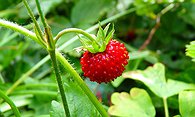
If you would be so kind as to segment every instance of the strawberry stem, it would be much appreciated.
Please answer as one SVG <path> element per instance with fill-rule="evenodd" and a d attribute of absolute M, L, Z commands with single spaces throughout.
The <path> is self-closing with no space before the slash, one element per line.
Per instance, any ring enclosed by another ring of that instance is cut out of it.
<path fill-rule="evenodd" d="M 100 46 L 96 39 L 90 34 L 87 32 L 81 29 L 73 28 L 67 28 L 69 29 L 65 29 L 59 32 L 54 39 L 55 41 L 56 44 L 58 40 L 62 35 L 63 35 L 67 33 L 72 33 L 70 32 L 74 33 L 72 32 L 76 33 L 81 34 L 85 36 L 92 41 L 94 41 Z"/>
<path fill-rule="evenodd" d="M 39 40 L 35 34 L 29 30 L 23 27 L 9 21 L 3 20 L 5 19 L 0 19 L 0 26 L 2 26 L 9 29 L 13 30 L 20 33 L 20 34 L 24 34 L 23 35 L 30 38 L 41 45 L 42 47 L 46 48 L 46 45 L 44 41 L 43 40 Z"/>

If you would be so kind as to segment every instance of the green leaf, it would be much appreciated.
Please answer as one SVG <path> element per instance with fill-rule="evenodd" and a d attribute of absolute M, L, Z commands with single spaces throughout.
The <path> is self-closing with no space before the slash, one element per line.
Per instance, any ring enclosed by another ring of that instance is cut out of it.
<path fill-rule="evenodd" d="M 134 51 L 129 53 L 130 59 L 132 60 L 142 58 L 147 58 L 145 57 L 151 56 L 150 53 L 150 51 L 146 51 L 148 50 L 144 51 L 140 51 L 142 52 L 138 51 Z"/>
<path fill-rule="evenodd" d="M 125 79 L 121 76 L 117 78 L 113 81 L 111 83 L 114 87 L 118 87 Z"/>
<path fill-rule="evenodd" d="M 99 17 L 106 13 L 107 12 L 109 12 L 113 5 L 113 0 L 79 0 L 73 8 L 71 14 L 71 19 L 74 25 L 93 23 L 96 23 L 94 22 L 98 21 Z"/>
<path fill-rule="evenodd" d="M 118 0 L 117 7 L 118 10 L 120 11 L 124 11 L 128 9 L 130 5 L 133 5 L 131 4 L 135 1 L 133 0 Z"/>
<path fill-rule="evenodd" d="M 58 102 L 54 100 L 53 100 L 51 104 L 51 106 L 50 117 L 64 117 L 64 113 L 65 114 L 63 106 Z"/>
<path fill-rule="evenodd" d="M 174 115 L 176 116 L 172 116 L 175 117 L 181 117 L 181 115 Z"/>
<path fill-rule="evenodd" d="M 179 107 L 180 113 L 182 117 L 195 117 L 195 92 L 194 90 L 192 91 L 183 91 L 179 93 Z"/>
<path fill-rule="evenodd" d="M 136 11 L 137 14 L 139 15 L 143 15 L 152 16 L 152 18 L 154 14 L 154 10 L 158 8 L 156 4 L 154 3 L 157 1 L 153 0 L 145 0 L 147 1 L 141 0 L 134 0 L 136 1 L 132 4 L 136 5 L 134 6 L 138 8 Z"/>
<path fill-rule="evenodd" d="M 125 92 L 120 93 L 116 93 L 112 94 L 111 99 L 111 100 L 114 105 L 112 106 L 108 109 L 108 113 L 113 116 L 131 117 L 154 117 L 155 115 L 155 109 L 153 105 L 149 95 L 148 94 L 144 89 L 134 88 L 132 90 L 131 88 L 130 94 L 129 94 Z"/>
<path fill-rule="evenodd" d="M 38 115 L 48 114 L 49 111 L 51 107 L 51 102 L 54 98 L 55 100 L 55 98 L 51 96 L 44 95 L 38 96 L 39 95 L 35 96 L 35 99 L 34 97 L 29 105 L 29 108 L 33 109 L 34 111 L 35 109 L 35 114 Z M 38 104 L 40 105 L 37 105 Z"/>
<path fill-rule="evenodd" d="M 66 95 L 69 108 L 71 115 L 71 117 L 98 117 L 100 116 L 99 113 L 89 99 L 85 94 L 81 88 L 73 81 L 71 80 L 66 80 L 69 78 L 66 78 L 64 88 L 65 86 Z"/>
<path fill-rule="evenodd" d="M 168 79 L 166 82 L 165 73 L 165 69 L 164 65 L 160 63 L 156 63 L 153 67 L 149 67 L 145 70 L 142 71 L 140 70 L 129 72 L 124 73 L 123 76 L 125 78 L 130 78 L 136 80 L 138 80 L 142 82 L 154 93 L 158 96 L 161 97 L 169 97 L 177 94 L 181 91 L 185 90 L 186 89 L 195 89 L 195 85 L 194 84 L 190 84 L 179 81 Z"/>
<path fill-rule="evenodd" d="M 187 45 L 186 48 L 186 55 L 191 57 L 191 59 L 192 57 L 194 62 L 195 60 L 195 41 L 190 42 L 190 45 Z"/>
<path fill-rule="evenodd" d="M 182 4 L 182 6 L 183 8 L 181 12 L 179 12 L 179 16 L 187 23 L 190 24 L 195 27 L 195 16 L 194 12 L 195 8 L 195 4 L 190 2 L 186 2 Z"/>
<path fill-rule="evenodd" d="M 0 109 L 0 117 L 5 117 L 3 113 L 2 113 Z"/>

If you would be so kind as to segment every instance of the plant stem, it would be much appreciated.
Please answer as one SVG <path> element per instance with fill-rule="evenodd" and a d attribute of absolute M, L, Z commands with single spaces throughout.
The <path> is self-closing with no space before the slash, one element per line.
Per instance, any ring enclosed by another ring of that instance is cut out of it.
<path fill-rule="evenodd" d="M 20 113 L 18 109 L 9 97 L 5 94 L 4 93 L 4 92 L 0 90 L 0 97 L 1 97 L 9 104 L 12 109 L 15 116 L 17 117 L 21 117 Z"/>
<path fill-rule="evenodd" d="M 55 44 L 59 38 L 63 35 L 67 33 L 72 33 L 70 32 L 82 34 L 83 35 L 90 39 L 91 41 L 95 41 L 98 45 L 98 41 L 97 43 L 96 39 L 94 39 L 94 37 L 87 32 L 81 29 L 73 28 L 67 28 L 69 29 L 65 29 L 59 32 L 55 38 L 54 41 L 55 39 Z"/>
<path fill-rule="evenodd" d="M 0 20 L 0 26 L 2 26 L 6 28 L 14 30 L 14 31 L 19 32 L 19 33 L 24 35 L 32 39 L 38 43 L 43 47 L 46 48 L 46 47 L 45 43 L 37 39 L 36 35 L 32 32 L 25 28 L 14 23 L 1 19 Z"/>
<path fill-rule="evenodd" d="M 42 42 L 44 39 L 43 34 L 39 25 L 35 18 L 33 13 L 27 1 L 28 0 L 23 0 L 23 2 L 28 11 L 29 14 L 35 25 L 36 29 L 38 31 L 39 37 L 40 35 Z"/>
<path fill-rule="evenodd" d="M 41 9 L 41 7 L 39 1 L 40 0 L 36 0 L 36 3 L 39 14 L 41 18 L 41 20 L 43 24 L 44 27 L 47 27 L 47 24 L 45 18 Z"/>
<path fill-rule="evenodd" d="M 63 84 L 62 81 L 62 80 L 59 69 L 57 63 L 55 52 L 55 50 L 48 50 L 49 53 L 51 58 L 52 63 L 56 77 L 56 78 L 60 92 L 63 104 L 64 109 L 65 111 L 66 117 L 70 117 L 70 114 L 67 101 L 66 98 L 66 97 Z"/>
<path fill-rule="evenodd" d="M 70 64 L 60 53 L 56 51 L 56 56 L 57 58 L 61 63 L 67 71 L 67 72 L 71 74 L 71 75 L 74 79 L 76 82 L 81 88 L 85 93 L 94 105 L 102 116 L 103 117 L 108 117 L 108 114 L 107 113 L 100 103 L 91 91 L 84 82 L 78 74 Z"/>
<path fill-rule="evenodd" d="M 52 33 L 48 24 L 47 23 L 43 13 L 41 9 L 41 7 L 39 1 L 40 0 L 36 0 L 36 4 L 39 14 L 41 18 L 41 20 L 45 29 L 46 41 L 48 45 L 47 44 L 47 49 L 50 55 L 53 67 L 55 72 L 56 78 L 60 92 L 62 100 L 65 113 L 66 117 L 70 117 L 70 114 L 67 101 L 66 98 L 66 97 L 63 84 L 62 81 L 62 80 L 59 70 L 56 59 L 55 50 L 55 43 L 53 39 Z"/>
<path fill-rule="evenodd" d="M 139 47 L 139 51 L 141 51 L 147 47 L 147 46 L 151 41 L 155 33 L 160 26 L 160 20 L 162 15 L 163 15 L 174 7 L 174 4 L 173 3 L 169 5 L 160 11 L 157 15 L 156 20 L 156 24 L 155 25 L 151 30 L 147 38 L 140 48 Z"/>
<path fill-rule="evenodd" d="M 47 23 L 43 13 L 41 9 L 41 7 L 39 1 L 40 0 L 36 0 L 36 3 L 39 14 L 41 18 L 41 20 L 45 29 L 46 41 L 48 45 L 48 48 L 51 49 L 55 48 L 55 45 L 52 34 L 50 27 Z"/>
<path fill-rule="evenodd" d="M 161 10 L 162 11 L 158 14 L 161 16 L 165 14 L 167 12 L 173 8 L 174 8 L 175 4 L 173 3 L 169 4 L 168 6 Z"/>
<path fill-rule="evenodd" d="M 163 97 L 163 101 L 165 114 L 165 117 L 169 117 L 169 112 L 168 108 L 167 99 L 166 97 Z"/>

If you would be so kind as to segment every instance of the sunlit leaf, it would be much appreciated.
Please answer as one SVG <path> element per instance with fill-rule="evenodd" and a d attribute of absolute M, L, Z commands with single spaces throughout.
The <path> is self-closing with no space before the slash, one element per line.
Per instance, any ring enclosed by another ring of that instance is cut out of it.
<path fill-rule="evenodd" d="M 170 79 L 166 80 L 165 75 L 165 69 L 164 65 L 160 63 L 156 63 L 153 67 L 149 67 L 146 69 L 142 71 L 140 70 L 129 72 L 124 73 L 123 76 L 123 77 L 141 81 L 142 82 L 154 93 L 158 96 L 161 97 L 169 97 L 177 94 L 181 91 L 187 89 L 195 89 L 195 85 L 194 84 L 190 84 L 179 81 L 173 80 Z"/>
<path fill-rule="evenodd" d="M 65 114 L 63 106 L 58 102 L 54 100 L 53 100 L 51 104 L 51 106 L 50 117 L 64 117 Z"/>
<path fill-rule="evenodd" d="M 191 91 L 183 91 L 180 93 L 179 94 L 179 107 L 180 113 L 182 117 L 195 117 L 195 91 L 193 90 Z"/>
<path fill-rule="evenodd" d="M 106 12 L 104 11 L 110 11 L 109 7 L 110 7 L 114 4 L 110 4 L 114 1 L 112 0 L 80 0 L 73 8 L 71 14 L 71 19 L 74 25 L 75 23 L 75 25 L 82 24 L 93 23 L 99 20 L 97 19 Z"/>
<path fill-rule="evenodd" d="M 110 107 L 108 111 L 110 115 L 114 116 L 127 117 L 154 117 L 155 115 L 155 109 L 153 105 L 149 95 L 148 94 L 144 89 L 134 88 L 132 90 L 131 88 L 130 94 L 125 92 L 120 93 L 116 93 L 112 94 L 111 99 L 111 100 L 114 105 Z"/>
<path fill-rule="evenodd" d="M 195 41 L 193 41 L 189 43 L 191 44 L 189 45 L 187 45 L 186 48 L 186 55 L 191 57 L 193 60 L 194 62 L 195 60 Z"/>

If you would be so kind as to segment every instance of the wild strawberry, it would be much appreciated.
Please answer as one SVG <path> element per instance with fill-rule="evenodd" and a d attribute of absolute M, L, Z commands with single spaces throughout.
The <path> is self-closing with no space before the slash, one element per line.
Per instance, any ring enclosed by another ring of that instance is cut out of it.
<path fill-rule="evenodd" d="M 102 52 L 92 53 L 88 51 L 84 52 L 83 57 L 82 57 L 80 62 L 82 66 L 82 69 L 84 73 L 84 76 L 89 77 L 89 78 L 91 81 L 95 81 L 99 83 L 104 82 L 109 82 L 114 79 L 121 75 L 124 70 L 125 70 L 124 66 L 127 65 L 128 61 L 129 58 L 128 53 L 123 43 L 121 43 L 115 40 L 110 40 L 107 46 L 106 47 L 105 51 Z"/>
<path fill-rule="evenodd" d="M 128 53 L 124 45 L 124 44 L 121 43 L 115 40 L 113 40 L 111 39 L 114 32 L 114 27 L 107 35 L 107 32 L 109 28 L 109 23 L 103 30 L 100 26 L 97 34 L 97 38 L 96 36 L 91 37 L 90 39 L 80 38 L 81 43 L 82 43 L 84 48 L 88 50 L 83 54 L 83 55 L 80 62 L 82 67 L 83 73 L 84 71 L 84 76 L 89 77 L 89 78 L 91 81 L 95 81 L 99 83 L 104 82 L 109 82 L 122 74 L 122 73 L 125 69 L 124 67 L 128 62 L 128 57 L 129 59 Z"/>

